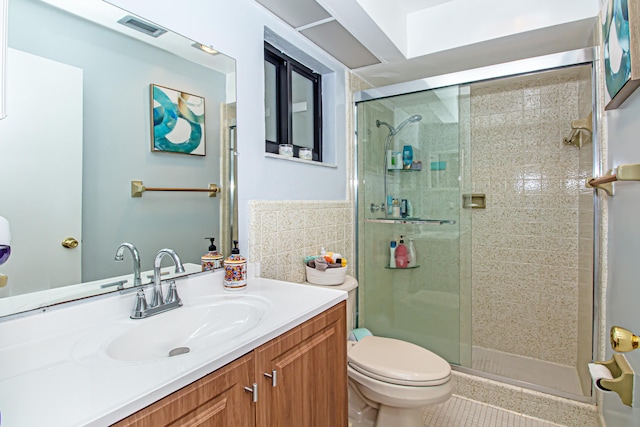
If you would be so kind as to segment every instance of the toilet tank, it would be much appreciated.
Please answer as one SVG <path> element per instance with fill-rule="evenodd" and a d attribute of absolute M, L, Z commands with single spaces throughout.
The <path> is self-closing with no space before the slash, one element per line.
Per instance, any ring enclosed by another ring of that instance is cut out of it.
<path fill-rule="evenodd" d="M 343 284 L 339 285 L 318 285 L 307 282 L 303 283 L 310 286 L 315 286 L 347 291 L 348 293 L 346 309 L 346 318 L 347 326 L 346 324 L 347 337 L 352 330 L 356 327 L 356 298 L 358 283 L 354 277 L 347 275 Z"/>

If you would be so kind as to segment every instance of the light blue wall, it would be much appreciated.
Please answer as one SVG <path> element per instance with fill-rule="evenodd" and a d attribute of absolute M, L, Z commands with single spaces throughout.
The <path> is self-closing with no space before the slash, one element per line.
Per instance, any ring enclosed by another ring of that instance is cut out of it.
<path fill-rule="evenodd" d="M 240 245 L 243 252 L 247 247 L 249 225 L 248 204 L 249 200 L 345 200 L 347 184 L 346 163 L 346 126 L 345 67 L 298 33 L 269 13 L 253 0 L 237 0 L 224 2 L 224 8 L 220 7 L 220 3 L 207 0 L 193 0 L 185 4 L 167 0 L 112 0 L 111 2 L 159 24 L 206 44 L 210 44 L 237 60 L 237 110 L 239 165 L 239 221 Z M 334 111 L 324 111 L 324 119 L 330 124 L 329 131 L 324 133 L 324 143 L 330 158 L 335 159 L 336 168 L 328 168 L 279 160 L 265 157 L 263 50 L 265 26 L 323 65 L 333 73 L 322 76 L 324 80 L 332 83 L 332 89 L 323 93 L 325 105 L 333 107 Z"/>
<path fill-rule="evenodd" d="M 219 106 L 225 99 L 226 75 L 184 60 L 174 55 L 72 16 L 33 0 L 13 0 L 10 5 L 9 46 L 81 68 L 84 74 L 84 146 L 83 165 L 68 165 L 77 168 L 83 168 L 83 230 L 83 281 L 131 273 L 131 262 L 115 263 L 113 257 L 117 246 L 125 240 L 137 245 L 142 257 L 143 269 L 152 269 L 154 255 L 162 247 L 174 248 L 185 262 L 199 263 L 208 246 L 205 237 L 219 235 L 219 198 L 210 198 L 201 193 L 146 193 L 142 199 L 130 197 L 130 180 L 142 180 L 147 187 L 193 187 L 206 188 L 209 183 L 220 183 Z M 205 97 L 207 157 L 150 152 L 150 82 Z M 47 79 L 47 75 L 39 75 L 37 70 L 32 70 L 33 78 Z M 83 120 L 80 116 L 69 120 Z"/>

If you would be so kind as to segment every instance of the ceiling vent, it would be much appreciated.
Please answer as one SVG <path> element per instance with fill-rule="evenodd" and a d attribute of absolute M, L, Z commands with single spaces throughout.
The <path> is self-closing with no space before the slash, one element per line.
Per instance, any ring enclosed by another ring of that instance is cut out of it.
<path fill-rule="evenodd" d="M 128 15 L 117 21 L 117 22 L 123 25 L 145 34 L 152 37 L 156 38 L 165 33 L 166 33 L 166 30 L 147 22 L 143 21 L 136 17 Z"/>

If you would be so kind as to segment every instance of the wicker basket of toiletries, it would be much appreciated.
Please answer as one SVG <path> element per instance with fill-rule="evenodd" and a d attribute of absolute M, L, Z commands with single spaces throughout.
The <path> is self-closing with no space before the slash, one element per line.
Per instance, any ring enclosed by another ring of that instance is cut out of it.
<path fill-rule="evenodd" d="M 334 286 L 343 284 L 345 281 L 347 267 L 328 268 L 323 271 L 317 270 L 308 266 L 305 266 L 306 270 L 307 281 L 312 284 L 319 285 Z"/>

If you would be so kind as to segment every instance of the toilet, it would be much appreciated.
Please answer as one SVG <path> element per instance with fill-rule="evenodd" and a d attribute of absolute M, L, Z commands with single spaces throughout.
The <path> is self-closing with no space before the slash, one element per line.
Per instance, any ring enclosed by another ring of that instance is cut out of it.
<path fill-rule="evenodd" d="M 347 355 L 350 392 L 350 406 L 358 399 L 368 406 L 377 410 L 374 423 L 374 427 L 423 427 L 422 412 L 424 407 L 444 402 L 450 398 L 452 393 L 451 370 L 450 364 L 439 356 L 424 348 L 408 342 L 385 337 L 367 336 L 357 342 L 349 342 Z"/>
<path fill-rule="evenodd" d="M 349 410 L 350 424 L 354 426 L 395 427 L 423 427 L 422 413 L 423 407 L 447 401 L 452 395 L 451 367 L 448 362 L 434 353 L 420 346 L 405 341 L 384 337 L 366 336 L 358 341 L 347 341 L 347 369 L 349 380 Z M 331 287 L 348 291 L 347 308 L 347 330 L 351 331 L 355 324 L 355 292 L 357 281 L 348 275 L 345 284 Z"/>

